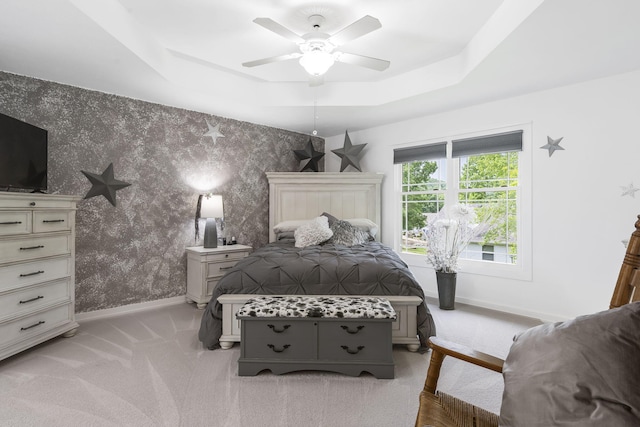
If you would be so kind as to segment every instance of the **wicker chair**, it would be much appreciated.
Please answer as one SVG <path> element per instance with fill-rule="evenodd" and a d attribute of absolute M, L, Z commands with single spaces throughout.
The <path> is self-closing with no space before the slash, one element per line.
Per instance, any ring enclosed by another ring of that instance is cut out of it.
<path fill-rule="evenodd" d="M 504 360 L 463 346 L 434 337 L 430 337 L 430 342 L 432 353 L 425 384 L 420 396 L 420 403 L 416 421 L 416 427 L 430 426 L 439 427 L 477 427 L 498 426 L 499 416 L 489 412 L 436 390 L 441 367 L 445 356 L 450 356 L 502 374 Z M 616 308 L 631 302 L 640 301 L 640 266 L 640 214 L 635 224 L 636 229 L 631 235 L 609 308 Z"/>

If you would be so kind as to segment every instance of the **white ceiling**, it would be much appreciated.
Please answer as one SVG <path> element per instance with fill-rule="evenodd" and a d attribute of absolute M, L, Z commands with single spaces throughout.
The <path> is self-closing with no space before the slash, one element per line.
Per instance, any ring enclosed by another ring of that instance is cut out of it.
<path fill-rule="evenodd" d="M 3 0 L 0 9 L 0 70 L 105 92 L 310 134 L 315 127 L 323 137 L 497 99 L 633 70 L 640 68 L 640 0 L 353 0 L 347 1 L 253 0 Z M 337 62 L 326 74 L 324 85 L 310 88 L 305 70 L 294 60 L 249 68 L 240 65 L 244 62 L 298 51 L 294 43 L 252 22 L 257 16 L 270 18 L 300 35 L 310 31 L 308 16 L 321 13 L 326 19 L 321 30 L 332 35 L 367 14 L 379 19 L 383 27 L 339 47 L 340 51 L 390 60 L 390 67 L 382 72 Z"/>

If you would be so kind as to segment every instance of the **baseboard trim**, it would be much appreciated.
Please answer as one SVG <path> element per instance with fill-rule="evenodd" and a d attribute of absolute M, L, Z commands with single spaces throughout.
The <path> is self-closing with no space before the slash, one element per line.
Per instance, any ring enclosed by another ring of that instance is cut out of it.
<path fill-rule="evenodd" d="M 178 296 L 174 297 L 122 306 L 107 309 L 97 310 L 89 312 L 76 313 L 75 317 L 77 322 L 91 320 L 102 319 L 125 314 L 138 312 L 148 310 L 154 308 L 176 305 L 180 303 L 186 303 L 185 296 Z"/>
<path fill-rule="evenodd" d="M 556 315 L 520 309 L 509 306 L 496 304 L 486 301 L 472 299 L 456 296 L 456 302 L 473 306 L 480 307 L 496 311 L 517 315 L 531 318 L 539 320 L 545 323 L 563 321 L 570 319 L 567 317 L 563 317 Z M 438 293 L 430 292 L 425 291 L 425 296 L 431 299 L 435 299 L 435 304 L 438 305 Z"/>

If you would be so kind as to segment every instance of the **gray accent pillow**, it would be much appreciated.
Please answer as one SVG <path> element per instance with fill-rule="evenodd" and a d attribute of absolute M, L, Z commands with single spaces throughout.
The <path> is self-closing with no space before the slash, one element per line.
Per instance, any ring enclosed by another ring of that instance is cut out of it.
<path fill-rule="evenodd" d="M 334 235 L 325 243 L 330 244 L 348 246 L 361 245 L 368 241 L 369 241 L 369 236 L 366 232 L 355 227 L 346 221 L 340 220 L 335 220 L 330 228 Z"/>
<path fill-rule="evenodd" d="M 640 301 L 619 308 L 579 317 L 571 321 L 542 325 L 528 330 L 516 337 L 505 362 L 503 372 L 505 382 L 500 417 L 500 426 L 581 426 L 640 426 L 640 340 Z"/>

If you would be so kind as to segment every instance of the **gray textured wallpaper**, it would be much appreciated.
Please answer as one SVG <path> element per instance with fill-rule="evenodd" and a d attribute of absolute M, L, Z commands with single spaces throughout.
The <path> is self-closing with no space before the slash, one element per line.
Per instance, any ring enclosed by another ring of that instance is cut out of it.
<path fill-rule="evenodd" d="M 185 247 L 203 244 L 194 240 L 194 219 L 198 195 L 208 189 L 223 196 L 225 208 L 226 237 L 235 236 L 240 243 L 258 247 L 268 242 L 268 187 L 264 171 L 297 171 L 301 168 L 292 150 L 305 148 L 310 136 L 245 122 L 131 99 L 11 74 L 0 72 L 0 112 L 49 130 L 49 154 L 48 185 L 50 193 L 84 196 L 92 186 L 81 170 L 100 174 L 113 162 L 115 178 L 132 184 L 116 193 L 118 207 L 114 207 L 102 196 L 79 201 L 77 215 L 76 262 L 76 312 L 83 312 L 184 295 L 186 284 L 186 268 Z M 219 124 L 222 136 L 214 143 L 211 137 L 202 136 L 208 131 L 206 119 L 213 125 Z M 315 149 L 324 152 L 324 140 L 313 137 Z M 204 220 L 201 224 L 201 238 L 204 228 Z"/>

